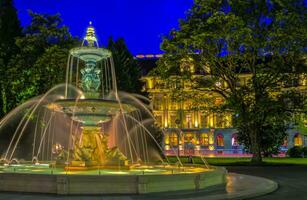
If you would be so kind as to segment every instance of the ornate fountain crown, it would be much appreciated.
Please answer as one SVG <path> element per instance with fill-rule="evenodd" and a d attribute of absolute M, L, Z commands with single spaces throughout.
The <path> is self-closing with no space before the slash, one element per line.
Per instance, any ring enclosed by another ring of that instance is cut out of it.
<path fill-rule="evenodd" d="M 70 55 L 74 57 L 78 58 L 84 61 L 89 64 L 94 64 L 104 59 L 109 59 L 112 55 L 111 51 L 105 48 L 99 48 L 98 41 L 96 34 L 95 28 L 92 26 L 92 22 L 90 21 L 88 26 L 86 30 L 86 34 L 81 45 L 81 47 L 74 48 L 70 50 Z"/>
<path fill-rule="evenodd" d="M 96 47 L 98 47 L 98 43 L 97 38 L 95 33 L 95 29 L 92 25 L 92 23 L 90 20 L 89 25 L 87 28 L 86 35 L 84 38 L 84 41 L 87 41 L 88 46 L 90 47 L 94 47 L 96 43 Z"/>

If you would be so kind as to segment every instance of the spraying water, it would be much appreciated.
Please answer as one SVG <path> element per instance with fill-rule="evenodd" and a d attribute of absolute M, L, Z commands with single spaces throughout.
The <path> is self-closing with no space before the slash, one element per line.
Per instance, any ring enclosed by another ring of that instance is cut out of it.
<path fill-rule="evenodd" d="M 91 168 L 96 166 L 111 167 L 115 166 L 126 167 L 138 163 L 148 163 L 157 160 L 162 160 L 159 152 L 162 148 L 150 131 L 148 127 L 153 124 L 153 116 L 148 105 L 142 103 L 149 100 L 139 95 L 134 95 L 117 91 L 116 78 L 112 54 L 109 50 L 99 47 L 94 27 L 91 22 L 80 47 L 71 49 L 68 58 L 65 84 L 56 86 L 43 95 L 30 100 L 9 113 L 0 123 L 0 131 L 13 131 L 1 156 L 1 162 L 11 162 L 12 158 L 38 162 L 46 162 L 53 166 L 63 167 L 69 169 Z M 6 128 L 15 123 L 17 128 Z"/>

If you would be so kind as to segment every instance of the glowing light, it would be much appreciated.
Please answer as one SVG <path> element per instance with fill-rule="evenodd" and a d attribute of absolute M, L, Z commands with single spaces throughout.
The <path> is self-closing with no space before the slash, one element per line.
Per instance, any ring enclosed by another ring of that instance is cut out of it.
<path fill-rule="evenodd" d="M 213 151 L 215 148 L 213 145 L 210 145 L 209 148 L 209 150 Z"/>
<path fill-rule="evenodd" d="M 166 133 L 164 142 L 167 146 L 168 145 L 170 141 L 168 133 L 167 135 Z"/>
<path fill-rule="evenodd" d="M 199 122 L 195 121 L 195 128 L 198 128 L 198 123 Z"/>
<path fill-rule="evenodd" d="M 214 125 L 214 118 L 213 114 L 209 116 L 209 119 L 210 127 L 213 127 Z"/>
<path fill-rule="evenodd" d="M 148 82 L 148 89 L 152 89 L 153 87 L 153 82 L 154 81 L 150 80 Z"/>
<path fill-rule="evenodd" d="M 214 144 L 214 138 L 213 134 L 210 134 L 209 139 L 209 144 Z"/>
<path fill-rule="evenodd" d="M 143 55 L 137 55 L 136 58 L 145 58 L 145 56 Z"/>
<path fill-rule="evenodd" d="M 156 56 L 152 54 L 149 54 L 145 56 L 148 58 L 154 58 Z"/>
<path fill-rule="evenodd" d="M 221 85 L 221 82 L 217 82 L 214 84 L 218 87 L 221 87 L 222 83 Z"/>

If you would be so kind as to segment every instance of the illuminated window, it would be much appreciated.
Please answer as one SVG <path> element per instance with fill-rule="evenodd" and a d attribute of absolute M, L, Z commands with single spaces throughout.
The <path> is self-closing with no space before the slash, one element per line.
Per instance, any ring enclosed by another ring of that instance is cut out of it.
<path fill-rule="evenodd" d="M 176 101 L 172 101 L 170 98 L 169 103 L 169 110 L 177 110 L 177 102 Z"/>
<path fill-rule="evenodd" d="M 192 118 L 191 114 L 187 114 L 186 116 L 186 120 L 187 128 L 191 128 L 192 126 Z"/>
<path fill-rule="evenodd" d="M 208 117 L 205 115 L 201 115 L 201 127 L 204 128 L 208 128 L 209 127 L 208 124 Z"/>
<path fill-rule="evenodd" d="M 186 110 L 190 110 L 192 106 L 192 102 L 190 100 L 186 100 L 184 103 L 184 109 Z"/>
<path fill-rule="evenodd" d="M 233 134 L 232 136 L 232 140 L 231 143 L 232 141 L 232 146 L 235 147 L 239 146 L 238 139 L 237 138 L 237 134 Z"/>
<path fill-rule="evenodd" d="M 200 139 L 200 144 L 203 146 L 208 146 L 209 144 L 209 137 L 207 133 L 202 133 Z"/>
<path fill-rule="evenodd" d="M 227 128 L 232 126 L 232 118 L 231 114 L 225 114 L 224 117 L 224 127 L 228 127 Z"/>
<path fill-rule="evenodd" d="M 176 127 L 177 127 L 176 120 L 177 119 L 176 115 L 171 115 L 170 118 L 170 127 L 173 127 L 171 128 Z"/>
<path fill-rule="evenodd" d="M 169 141 L 171 146 L 177 146 L 178 144 L 178 135 L 176 133 L 172 132 L 173 133 L 170 133 L 169 137 Z"/>
<path fill-rule="evenodd" d="M 157 97 L 154 98 L 153 105 L 153 109 L 156 110 L 163 110 L 163 101 L 162 97 L 157 96 Z"/>
<path fill-rule="evenodd" d="M 218 134 L 216 138 L 216 145 L 220 147 L 224 147 L 224 138 L 222 134 Z"/>
<path fill-rule="evenodd" d="M 156 115 L 155 118 L 156 123 L 160 126 L 162 125 L 162 116 L 160 115 Z"/>
<path fill-rule="evenodd" d="M 184 142 L 187 143 L 192 143 L 192 141 L 194 138 L 194 134 L 192 133 L 185 133 L 184 136 Z"/>
<path fill-rule="evenodd" d="M 303 142 L 302 137 L 299 133 L 296 133 L 294 137 L 294 146 L 302 146 Z"/>
<path fill-rule="evenodd" d="M 167 145 L 169 145 L 169 134 L 165 134 L 164 140 L 164 144 Z"/>
<path fill-rule="evenodd" d="M 223 122 L 224 124 L 223 118 L 224 118 L 223 114 L 216 114 L 216 127 L 221 128 L 225 127 L 224 126 L 224 125 Z"/>

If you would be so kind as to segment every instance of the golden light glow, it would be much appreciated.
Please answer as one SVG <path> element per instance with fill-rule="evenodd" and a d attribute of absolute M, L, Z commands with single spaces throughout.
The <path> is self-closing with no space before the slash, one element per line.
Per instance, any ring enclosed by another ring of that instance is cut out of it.
<path fill-rule="evenodd" d="M 210 127 L 214 127 L 214 116 L 215 115 L 211 114 L 209 116 L 209 125 Z"/>
<path fill-rule="evenodd" d="M 195 128 L 198 128 L 198 122 L 199 121 L 195 120 Z"/>
<path fill-rule="evenodd" d="M 164 137 L 164 141 L 165 145 L 171 144 L 170 143 L 169 135 L 167 133 Z"/>
<path fill-rule="evenodd" d="M 148 83 L 148 89 L 152 89 L 153 87 L 153 80 L 149 80 Z"/>
<path fill-rule="evenodd" d="M 210 133 L 209 138 L 209 144 L 214 144 L 214 137 L 213 133 Z"/>
<path fill-rule="evenodd" d="M 294 137 L 294 146 L 302 146 L 303 144 L 302 136 L 300 134 L 296 134 Z"/>

